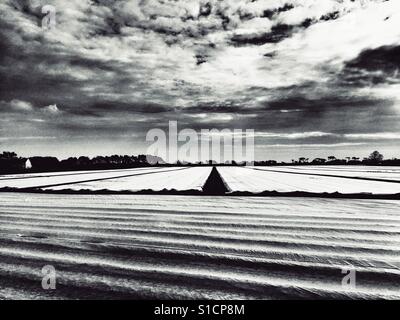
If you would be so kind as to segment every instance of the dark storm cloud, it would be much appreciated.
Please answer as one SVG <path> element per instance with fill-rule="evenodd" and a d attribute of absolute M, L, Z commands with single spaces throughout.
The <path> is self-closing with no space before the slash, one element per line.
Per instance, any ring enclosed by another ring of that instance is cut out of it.
<path fill-rule="evenodd" d="M 89 109 L 95 111 L 93 112 L 100 111 L 125 112 L 131 112 L 147 114 L 156 114 L 168 112 L 173 112 L 174 110 L 173 108 L 160 104 L 145 102 L 131 102 L 129 103 L 117 101 L 102 101 L 93 104 L 88 107 Z"/>
<path fill-rule="evenodd" d="M 331 95 L 322 95 L 317 98 L 312 98 L 305 96 L 295 96 L 269 101 L 264 107 L 268 111 L 264 113 L 266 116 L 261 122 L 277 129 L 287 128 L 285 129 L 296 128 L 301 132 L 308 131 L 322 131 L 334 133 L 359 132 L 375 132 L 395 128 L 396 130 L 400 128 L 397 122 L 400 118 L 397 112 L 391 109 L 394 105 L 394 101 L 365 96 L 359 97 L 336 93 Z M 267 117 L 269 113 L 272 117 Z"/>
<path fill-rule="evenodd" d="M 263 17 L 267 17 L 265 18 L 271 19 L 278 14 L 282 12 L 288 11 L 295 8 L 294 7 L 293 4 L 285 4 L 285 5 L 276 9 L 268 9 L 263 11 L 262 16 Z"/>
<path fill-rule="evenodd" d="M 65 133 L 71 136 L 81 134 L 131 134 L 157 127 L 165 127 L 167 120 L 177 120 L 187 128 L 216 127 L 253 128 L 261 132 L 272 131 L 280 134 L 282 139 L 308 139 L 314 143 L 346 139 L 345 133 L 365 133 L 397 130 L 399 96 L 393 86 L 398 83 L 399 48 L 398 5 L 395 1 L 367 1 L 362 2 L 327 0 L 256 0 L 197 1 L 181 0 L 141 0 L 45 1 L 57 7 L 57 25 L 55 30 L 45 31 L 40 27 L 43 15 L 40 9 L 44 1 L 7 1 L 0 3 L 2 18 L 0 22 L 0 113 L 24 125 L 24 129 L 3 127 L 14 134 L 31 132 L 41 136 Z"/>
<path fill-rule="evenodd" d="M 399 71 L 400 67 L 400 46 L 383 46 L 378 48 L 365 50 L 355 59 L 346 62 L 342 74 L 343 79 L 346 83 L 358 86 L 362 86 L 386 83 L 400 83 L 400 75 Z"/>
<path fill-rule="evenodd" d="M 212 4 L 208 2 L 201 4 L 200 7 L 199 12 L 199 16 L 202 16 L 206 17 L 210 15 L 212 11 Z"/>
<path fill-rule="evenodd" d="M 331 12 L 326 14 L 320 17 L 322 18 L 319 18 L 323 21 L 327 21 L 334 20 L 338 19 L 340 16 L 340 12 L 338 11 L 333 11 L 335 12 Z"/>
<path fill-rule="evenodd" d="M 238 44 L 244 45 L 248 44 L 257 45 L 263 45 L 269 43 L 276 43 L 282 41 L 282 40 L 291 36 L 295 27 L 290 25 L 283 24 L 277 25 L 272 27 L 271 32 L 264 33 L 259 35 L 234 35 L 231 39 L 233 43 Z"/>
<path fill-rule="evenodd" d="M 385 46 L 374 49 L 369 49 L 364 51 L 355 59 L 346 63 L 346 68 L 350 68 L 362 69 L 368 71 L 382 71 L 389 74 L 390 73 L 392 74 L 399 70 L 400 66 L 400 46 Z"/>
<path fill-rule="evenodd" d="M 237 45 L 262 45 L 270 43 L 277 43 L 291 37 L 296 33 L 300 33 L 312 25 L 321 22 L 329 21 L 338 19 L 341 15 L 341 11 L 334 11 L 326 13 L 320 16 L 307 17 L 297 24 L 292 24 L 280 23 L 278 18 L 280 13 L 292 10 L 296 7 L 291 4 L 285 4 L 285 5 L 274 10 L 265 10 L 261 16 L 262 18 L 266 18 L 272 21 L 277 21 L 268 32 L 263 32 L 259 34 L 235 34 L 231 39 L 232 42 Z M 251 16 L 249 17 L 253 18 L 255 17 Z"/>
<path fill-rule="evenodd" d="M 308 113 L 318 113 L 325 112 L 328 110 L 335 110 L 341 108 L 351 109 L 362 108 L 372 106 L 388 107 L 393 105 L 393 102 L 387 99 L 383 99 L 365 96 L 357 97 L 359 96 L 349 96 L 343 95 L 343 93 L 336 92 L 329 95 L 322 95 L 316 98 L 312 98 L 302 95 L 286 97 L 280 98 L 282 99 L 271 100 L 266 103 L 265 108 L 269 110 L 299 110 L 299 109 Z"/>

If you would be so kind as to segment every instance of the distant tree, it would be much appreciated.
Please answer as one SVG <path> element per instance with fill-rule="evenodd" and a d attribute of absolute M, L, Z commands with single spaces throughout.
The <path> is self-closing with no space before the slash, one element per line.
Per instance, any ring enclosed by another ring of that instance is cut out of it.
<path fill-rule="evenodd" d="M 322 164 L 326 163 L 326 159 L 321 158 L 317 158 L 313 160 L 312 163 L 313 164 Z"/>
<path fill-rule="evenodd" d="M 36 156 L 38 157 L 30 157 L 29 159 L 33 170 L 48 171 L 53 171 L 59 169 L 59 164 L 60 164 L 59 160 L 55 157 L 42 157 Z"/>
<path fill-rule="evenodd" d="M 79 162 L 77 158 L 75 157 L 70 157 L 70 158 L 62 160 L 60 163 L 61 167 L 64 169 L 70 170 L 71 169 L 77 169 Z"/>
<path fill-rule="evenodd" d="M 97 156 L 92 159 L 92 163 L 96 165 L 102 165 L 107 163 L 106 158 L 102 156 Z"/>
<path fill-rule="evenodd" d="M 126 155 L 124 157 L 123 155 L 122 162 L 124 165 L 128 165 L 134 163 L 134 160 L 130 157 Z"/>
<path fill-rule="evenodd" d="M 360 158 L 358 157 L 351 157 L 351 160 L 347 161 L 347 164 L 354 165 L 362 164 L 361 163 Z"/>
<path fill-rule="evenodd" d="M 141 163 L 147 163 L 147 159 L 146 155 L 139 155 L 138 157 L 138 161 Z"/>
<path fill-rule="evenodd" d="M 377 151 L 375 151 L 371 153 L 368 159 L 371 161 L 375 162 L 379 162 L 383 161 L 384 157 L 382 154 Z"/>
<path fill-rule="evenodd" d="M 77 161 L 77 164 L 80 166 L 88 166 L 92 163 L 91 162 L 89 158 L 84 156 L 80 156 Z"/>
<path fill-rule="evenodd" d="M 336 159 L 336 157 L 334 156 L 328 156 L 328 160 L 331 161 L 337 160 Z"/>
<path fill-rule="evenodd" d="M 17 158 L 17 154 L 14 152 L 10 152 L 4 151 L 1 155 L 0 153 L 0 158 L 3 159 L 12 159 Z"/>

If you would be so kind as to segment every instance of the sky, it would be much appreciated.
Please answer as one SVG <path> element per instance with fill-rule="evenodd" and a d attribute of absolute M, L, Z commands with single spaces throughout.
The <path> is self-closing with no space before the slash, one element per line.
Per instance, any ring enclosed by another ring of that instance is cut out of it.
<path fill-rule="evenodd" d="M 387 158 L 400 157 L 400 0 L 105 0 L 1 0 L 0 8 L 0 150 L 16 151 L 20 156 L 51 155 L 63 158 L 70 156 L 146 153 L 149 144 L 146 140 L 147 131 L 156 128 L 167 129 L 169 121 L 178 121 L 178 129 L 254 129 L 256 159 L 290 160 L 300 157 L 366 157 L 377 148 Z M 56 26 L 50 30 L 42 29 L 43 5 L 52 5 L 56 10 Z"/>

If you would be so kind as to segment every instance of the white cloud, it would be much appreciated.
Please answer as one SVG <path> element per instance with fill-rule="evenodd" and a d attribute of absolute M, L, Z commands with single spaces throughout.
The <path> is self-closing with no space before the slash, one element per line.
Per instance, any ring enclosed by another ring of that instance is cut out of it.
<path fill-rule="evenodd" d="M 24 101 L 16 99 L 12 99 L 8 104 L 8 105 L 12 110 L 17 111 L 31 111 L 33 110 L 33 106 L 31 103 Z M 4 102 L 2 102 L 6 104 L 8 103 Z"/>
<path fill-rule="evenodd" d="M 52 136 L 13 136 L 11 137 L 0 137 L 1 142 L 2 141 L 23 140 L 41 140 L 56 139 L 56 137 Z"/>
<path fill-rule="evenodd" d="M 54 105 L 50 105 L 42 108 L 41 110 L 46 113 L 51 114 L 58 114 L 60 111 L 55 103 Z"/>
<path fill-rule="evenodd" d="M 381 133 L 372 133 L 352 134 L 345 134 L 344 137 L 349 139 L 360 140 L 399 140 L 400 138 L 400 133 L 388 132 L 383 132 Z"/>
<path fill-rule="evenodd" d="M 272 89 L 284 86 L 298 85 L 308 81 L 329 81 L 327 70 L 339 71 L 344 60 L 354 58 L 363 50 L 386 44 L 400 43 L 400 1 L 365 1 L 364 7 L 349 0 L 338 1 L 334 0 L 261 0 L 256 2 L 231 0 L 225 1 L 211 0 L 212 12 L 208 17 L 198 17 L 200 6 L 205 1 L 179 0 L 173 2 L 150 0 L 99 1 L 100 5 L 95 6 L 88 0 L 76 0 L 70 1 L 50 0 L 45 2 L 57 7 L 57 29 L 44 34 L 33 17 L 16 13 L 9 13 L 8 21 L 18 23 L 17 36 L 12 38 L 26 47 L 26 39 L 30 39 L 31 50 L 42 50 L 52 53 L 62 52 L 84 58 L 108 62 L 113 61 L 122 63 L 121 68 L 131 75 L 126 81 L 131 82 L 129 90 L 123 93 L 124 100 L 130 99 L 132 90 L 146 91 L 149 96 L 155 96 L 156 92 L 172 99 L 188 101 L 210 99 L 221 102 L 228 96 L 234 97 L 252 87 Z M 277 44 L 268 44 L 261 46 L 236 47 L 228 44 L 233 34 L 260 34 L 270 31 L 272 26 L 281 23 L 296 25 L 307 19 L 316 19 L 335 10 L 340 12 L 341 17 L 337 20 L 318 23 L 303 31 L 299 30 L 294 36 Z M 72 79 L 88 82 L 81 90 L 96 83 L 94 94 L 110 91 L 111 83 L 119 74 L 101 72 L 103 82 L 96 80 L 98 70 L 85 71 L 83 66 L 71 66 L 61 63 L 39 71 L 52 76 L 68 75 Z M 294 5 L 293 9 L 282 12 L 272 19 L 260 18 L 264 11 L 282 7 L 287 4 Z M 95 35 L 99 32 L 112 32 L 110 21 L 120 25 L 122 35 L 105 37 Z M 195 56 L 199 51 L 208 56 L 207 62 L 197 67 Z M 184 80 L 181 92 L 172 94 L 174 79 Z M 230 18 L 229 26 L 225 31 L 217 11 L 224 14 Z M 273 51 L 275 55 L 273 59 L 264 58 L 264 53 Z M 251 14 L 250 19 L 239 19 L 242 14 Z M 165 30 L 176 31 L 177 35 L 171 36 Z M 187 97 L 185 89 L 192 90 L 193 94 Z M 39 35 L 45 41 L 41 44 L 36 40 Z M 6 4 L 0 4 L 0 10 L 6 10 Z M 167 41 L 175 41 L 174 45 L 166 45 Z M 210 43 L 216 45 L 213 49 L 209 47 Z"/>
<path fill-rule="evenodd" d="M 331 137 L 336 136 L 335 134 L 323 132 L 310 132 L 290 133 L 278 133 L 262 132 L 258 132 L 257 131 L 256 136 L 260 137 L 269 138 L 274 138 L 291 139 L 295 140 L 296 139 L 300 139 L 324 137 Z"/>
<path fill-rule="evenodd" d="M 329 148 L 348 147 L 359 146 L 363 145 L 367 145 L 367 143 L 335 143 L 331 144 L 277 144 L 263 145 L 258 147 L 265 148 L 314 148 Z"/>

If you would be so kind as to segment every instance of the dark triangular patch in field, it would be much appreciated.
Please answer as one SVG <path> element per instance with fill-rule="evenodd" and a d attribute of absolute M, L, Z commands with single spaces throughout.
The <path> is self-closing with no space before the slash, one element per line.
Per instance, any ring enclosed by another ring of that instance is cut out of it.
<path fill-rule="evenodd" d="M 205 183 L 202 188 L 204 194 L 213 195 L 223 195 L 226 193 L 231 191 L 231 190 L 227 184 L 221 176 L 216 168 L 217 167 L 213 167 L 211 172 Z"/>

